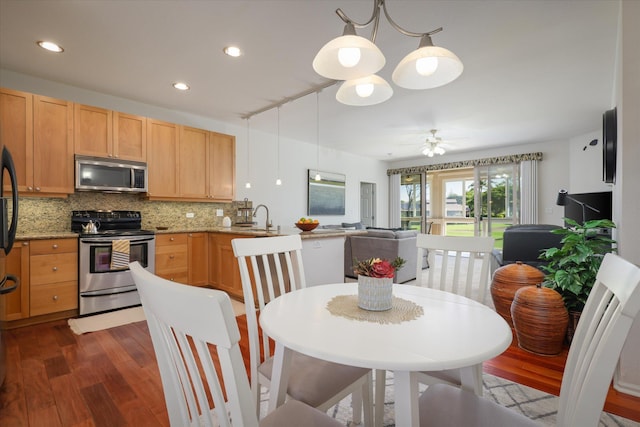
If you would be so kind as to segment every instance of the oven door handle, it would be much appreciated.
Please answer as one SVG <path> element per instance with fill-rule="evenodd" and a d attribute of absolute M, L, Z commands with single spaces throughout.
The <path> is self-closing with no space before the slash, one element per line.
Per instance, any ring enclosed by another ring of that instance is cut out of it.
<path fill-rule="evenodd" d="M 148 238 L 142 238 L 138 239 L 134 238 L 126 239 L 115 239 L 106 240 L 102 239 L 86 238 L 81 238 L 80 241 L 82 243 L 98 243 L 97 247 L 98 246 L 111 246 L 113 241 L 120 240 L 129 240 L 131 244 L 136 244 L 138 243 L 154 241 L 156 237 L 152 237 Z"/>
<path fill-rule="evenodd" d="M 99 290 L 82 292 L 78 295 L 83 298 L 88 297 L 97 297 L 111 295 L 121 294 L 133 292 L 137 292 L 137 287 L 134 285 L 129 286 Z"/>

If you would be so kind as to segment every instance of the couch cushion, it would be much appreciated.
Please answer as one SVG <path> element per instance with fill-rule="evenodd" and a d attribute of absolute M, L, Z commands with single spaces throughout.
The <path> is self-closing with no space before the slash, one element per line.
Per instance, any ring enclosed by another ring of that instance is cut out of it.
<path fill-rule="evenodd" d="M 402 230 L 400 231 L 396 231 L 395 234 L 395 238 L 399 239 L 416 237 L 419 231 L 415 230 Z"/>
<path fill-rule="evenodd" d="M 342 228 L 359 229 L 357 230 L 364 229 L 364 227 L 361 222 L 347 223 L 343 222 L 341 225 Z"/>
<path fill-rule="evenodd" d="M 373 229 L 368 229 L 367 232 L 367 237 L 387 238 L 391 239 L 395 239 L 396 237 L 395 232 L 391 230 Z"/>

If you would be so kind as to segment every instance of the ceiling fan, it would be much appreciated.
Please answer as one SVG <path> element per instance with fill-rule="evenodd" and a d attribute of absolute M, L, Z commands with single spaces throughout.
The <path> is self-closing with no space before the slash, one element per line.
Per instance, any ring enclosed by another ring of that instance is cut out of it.
<path fill-rule="evenodd" d="M 442 141 L 441 137 L 436 137 L 437 130 L 432 128 L 431 132 L 431 136 L 427 136 L 424 144 L 421 149 L 422 152 L 425 156 L 432 157 L 436 154 L 441 155 L 446 152 L 444 148 L 440 145 Z"/>

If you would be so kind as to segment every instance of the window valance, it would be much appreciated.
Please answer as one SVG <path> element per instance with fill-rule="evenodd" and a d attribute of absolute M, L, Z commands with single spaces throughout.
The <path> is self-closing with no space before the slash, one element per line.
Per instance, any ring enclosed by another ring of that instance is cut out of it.
<path fill-rule="evenodd" d="M 542 152 L 537 152 L 533 153 L 517 154 L 503 156 L 461 161 L 409 167 L 392 169 L 387 169 L 387 175 L 406 174 L 414 174 L 438 170 L 444 170 L 480 166 L 503 164 L 518 163 L 523 161 L 536 160 L 540 161 L 543 157 Z"/>

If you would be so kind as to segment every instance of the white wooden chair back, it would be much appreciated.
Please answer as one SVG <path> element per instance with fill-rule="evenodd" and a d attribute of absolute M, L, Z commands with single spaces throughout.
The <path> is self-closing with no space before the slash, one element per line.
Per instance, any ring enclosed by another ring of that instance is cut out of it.
<path fill-rule="evenodd" d="M 490 266 L 491 254 L 494 244 L 494 239 L 490 237 L 470 237 L 446 236 L 427 234 L 418 234 L 416 242 L 417 249 L 417 261 L 416 281 L 418 285 L 451 292 L 485 303 L 490 276 Z M 428 254 L 428 270 L 426 283 L 423 279 L 422 262 L 426 250 Z M 480 272 L 478 277 L 476 272 L 478 263 L 480 263 Z M 474 287 L 474 283 L 478 283 L 478 287 Z"/>
<path fill-rule="evenodd" d="M 233 426 L 258 427 L 255 407 L 239 346 L 240 334 L 229 297 L 224 291 L 193 287 L 172 282 L 151 274 L 135 262 L 129 266 L 139 292 L 159 367 L 171 426 L 215 426 L 230 427 L 233 419 Z M 216 347 L 222 375 L 223 386 L 214 365 L 208 344 Z M 213 403 L 208 402 L 207 393 L 211 395 Z"/>
<path fill-rule="evenodd" d="M 278 296 L 288 292 L 306 287 L 303 263 L 301 254 L 302 243 L 299 235 L 273 237 L 232 239 L 232 246 L 239 265 L 242 284 L 247 321 L 250 355 L 251 386 L 255 398 L 259 398 L 258 366 L 268 357 L 272 354 L 271 344 L 267 335 L 259 332 L 256 307 L 261 311 L 267 303 Z"/>
<path fill-rule="evenodd" d="M 640 310 L 640 268 L 613 254 L 607 254 L 598 272 L 597 277 L 579 321 L 571 346 L 564 371 L 560 394 L 557 422 L 558 426 L 597 426 L 599 421 L 611 380 L 626 338 L 633 323 Z"/>

